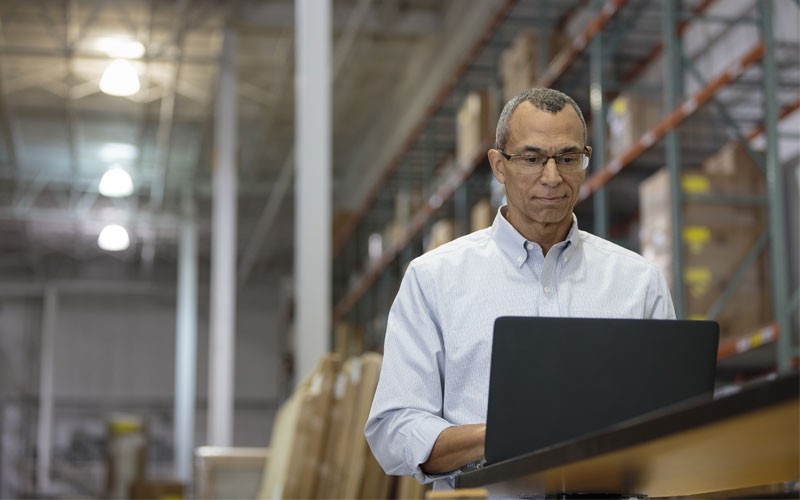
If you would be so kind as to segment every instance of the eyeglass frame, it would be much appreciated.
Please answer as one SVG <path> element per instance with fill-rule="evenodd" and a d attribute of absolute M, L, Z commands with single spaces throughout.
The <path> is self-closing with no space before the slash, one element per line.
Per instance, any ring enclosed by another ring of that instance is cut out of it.
<path fill-rule="evenodd" d="M 575 154 L 580 154 L 586 159 L 581 161 L 583 164 L 581 169 L 573 171 L 575 172 L 579 172 L 587 169 L 592 155 L 591 150 L 585 145 L 583 150 L 578 152 L 572 151 L 568 151 L 552 155 L 546 155 L 537 153 L 527 154 L 509 154 L 499 147 L 495 148 L 505 160 L 510 161 L 515 158 L 520 158 L 532 156 L 537 154 L 545 158 L 543 163 L 535 165 L 535 167 L 543 169 L 549 163 L 550 159 L 554 160 L 557 168 L 560 166 L 558 158 L 566 155 Z M 527 169 L 533 166 L 526 166 Z"/>

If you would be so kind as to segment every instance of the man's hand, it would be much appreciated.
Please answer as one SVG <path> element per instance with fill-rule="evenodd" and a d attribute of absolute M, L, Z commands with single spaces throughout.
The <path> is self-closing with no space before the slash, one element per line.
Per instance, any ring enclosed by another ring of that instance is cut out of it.
<path fill-rule="evenodd" d="M 451 427 L 444 430 L 438 437 L 427 461 L 421 465 L 421 469 L 427 474 L 437 474 L 449 472 L 482 458 L 484 453 L 485 424 L 471 424 Z"/>

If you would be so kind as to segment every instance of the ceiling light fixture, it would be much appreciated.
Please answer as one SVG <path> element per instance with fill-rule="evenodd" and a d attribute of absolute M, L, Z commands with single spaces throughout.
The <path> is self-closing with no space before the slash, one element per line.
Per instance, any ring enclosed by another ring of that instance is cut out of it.
<path fill-rule="evenodd" d="M 128 143 L 105 143 L 100 147 L 99 154 L 100 158 L 105 162 L 112 163 L 119 161 L 128 161 L 135 160 L 138 155 L 138 149 L 135 145 Z"/>
<path fill-rule="evenodd" d="M 131 178 L 127 171 L 115 164 L 105 172 L 100 181 L 98 188 L 100 193 L 105 196 L 115 198 L 128 196 L 132 194 L 134 189 L 133 183 Z"/>
<path fill-rule="evenodd" d="M 110 57 L 116 58 L 137 59 L 142 57 L 145 53 L 145 47 L 141 42 L 125 37 L 101 37 L 95 42 L 95 46 L 101 51 L 105 53 Z"/>
<path fill-rule="evenodd" d="M 123 226 L 116 224 L 111 224 L 104 227 L 101 231 L 98 238 L 98 244 L 101 249 L 108 251 L 122 251 L 127 249 L 130 244 L 130 239 L 126 230 Z"/>
<path fill-rule="evenodd" d="M 115 59 L 104 72 L 99 83 L 99 87 L 104 93 L 115 96 L 130 96 L 137 93 L 140 88 L 140 83 L 136 69 L 131 62 L 123 59 Z"/>

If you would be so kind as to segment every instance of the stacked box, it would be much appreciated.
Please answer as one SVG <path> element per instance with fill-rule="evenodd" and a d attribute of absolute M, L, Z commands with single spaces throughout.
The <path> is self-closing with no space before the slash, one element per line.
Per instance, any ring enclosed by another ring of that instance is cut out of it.
<path fill-rule="evenodd" d="M 269 448 L 251 447 L 233 447 L 201 446 L 195 450 L 195 485 L 194 498 L 198 500 L 208 500 L 221 498 L 232 499 L 248 499 L 257 498 L 262 478 L 262 474 L 269 462 L 270 452 Z M 156 485 L 145 485 L 147 489 L 142 490 L 141 496 L 132 498 L 178 498 L 173 492 L 175 487 L 165 483 L 156 483 Z"/>
<path fill-rule="evenodd" d="M 347 359 L 364 351 L 363 342 L 363 331 L 349 322 L 341 321 L 336 325 L 334 333 L 335 339 L 335 351 L 340 357 L 340 359 Z"/>
<path fill-rule="evenodd" d="M 616 158 L 633 146 L 639 139 L 660 121 L 662 112 L 661 99 L 623 93 L 614 99 L 609 106 L 607 119 L 608 125 L 608 150 L 610 158 Z"/>
<path fill-rule="evenodd" d="M 155 481 L 137 480 L 130 486 L 130 494 L 127 498 L 134 500 L 141 500 L 162 499 L 179 500 L 187 497 L 184 484 L 174 481 Z M 225 497 L 233 499 L 238 497 Z"/>
<path fill-rule="evenodd" d="M 359 357 L 348 358 L 338 375 L 333 395 L 334 399 L 330 419 L 330 428 L 325 450 L 325 456 L 320 471 L 320 479 L 317 491 L 316 498 L 331 499 L 343 498 L 343 484 L 341 480 L 347 467 L 353 433 L 357 431 L 352 425 L 356 403 L 356 399 L 360 382 L 361 361 Z"/>
<path fill-rule="evenodd" d="M 503 51 L 500 61 L 500 76 L 503 83 L 503 96 L 506 103 L 521 92 L 534 86 L 541 75 L 540 69 L 542 65 L 540 61 L 542 50 L 540 42 L 541 38 L 540 31 L 531 30 L 520 33 L 516 36 L 509 47 Z M 552 31 L 548 36 L 547 40 L 549 45 L 546 56 L 548 64 L 566 44 L 566 38 L 559 32 Z"/>
<path fill-rule="evenodd" d="M 429 240 L 425 250 L 426 252 L 434 249 L 454 239 L 455 235 L 455 226 L 453 221 L 449 219 L 441 219 L 432 224 L 430 231 Z"/>
<path fill-rule="evenodd" d="M 383 252 L 386 252 L 390 248 L 398 244 L 402 239 L 406 232 L 407 225 L 399 223 L 396 219 L 389 222 L 384 230 L 383 239 Z"/>
<path fill-rule="evenodd" d="M 361 356 L 357 372 L 354 376 L 358 385 L 353 416 L 351 423 L 348 464 L 342 478 L 341 498 L 384 498 L 388 497 L 388 491 L 377 492 L 375 486 L 366 486 L 370 490 L 365 492 L 365 485 L 374 485 L 378 483 L 378 487 L 388 488 L 390 482 L 372 476 L 385 476 L 384 472 L 367 464 L 370 460 L 374 460 L 363 433 L 372 403 L 379 376 L 382 358 L 378 353 L 366 353 Z M 369 493 L 369 497 L 362 496 Z"/>
<path fill-rule="evenodd" d="M 688 317 L 702 320 L 719 298 L 767 226 L 766 213 L 764 207 L 688 202 L 682 208 L 683 227 L 682 232 L 684 293 Z M 670 204 L 670 178 L 667 169 L 662 169 L 641 184 L 640 191 L 641 249 L 644 256 L 653 261 L 662 269 L 672 289 L 672 230 Z M 753 266 L 749 268 L 727 304 L 716 318 L 720 324 L 722 337 L 733 337 L 751 333 L 769 323 L 771 319 L 768 262 L 763 251 Z M 685 194 L 732 195 L 757 194 L 764 181 L 757 182 L 760 172 L 744 151 L 733 148 L 720 152 L 728 160 L 722 160 L 716 155 L 710 159 L 710 168 L 705 164 L 702 170 L 686 172 L 682 177 L 682 189 Z M 718 169 L 719 161 L 733 161 L 738 165 L 734 168 Z"/>
<path fill-rule="evenodd" d="M 330 352 L 322 358 L 314 371 L 303 382 L 279 411 L 273 431 L 271 445 L 272 457 L 260 489 L 260 498 L 312 498 L 315 493 L 320 475 L 320 465 L 324 456 L 323 446 L 326 442 L 333 394 L 333 388 L 340 364 L 338 355 Z"/>
<path fill-rule="evenodd" d="M 265 466 L 258 498 L 263 499 L 272 499 L 287 498 L 284 494 L 285 486 L 288 477 L 295 472 L 290 469 L 292 458 L 292 453 L 296 439 L 298 422 L 303 399 L 303 394 L 307 389 L 313 374 L 309 374 L 291 395 L 289 399 L 279 408 L 273 426 L 270 442 L 270 459 Z"/>
<path fill-rule="evenodd" d="M 307 389 L 304 393 L 300 416 L 297 426 L 297 437 L 295 441 L 290 468 L 294 472 L 287 478 L 285 493 L 286 498 L 311 498 L 314 494 L 319 477 L 319 467 L 323 454 L 323 446 L 327 439 L 330 410 L 333 398 L 333 389 L 340 363 L 338 355 L 330 352 L 321 359 Z"/>
<path fill-rule="evenodd" d="M 473 91 L 468 94 L 457 113 L 456 120 L 456 162 L 460 168 L 465 168 L 476 162 L 481 154 L 485 153 L 484 145 L 492 137 L 496 115 L 493 94 L 489 89 L 478 91 Z"/>
<path fill-rule="evenodd" d="M 314 372 L 307 377 L 278 412 L 272 435 L 269 464 L 264 471 L 258 498 L 387 498 L 392 488 L 392 478 L 384 473 L 371 454 L 364 436 L 364 429 L 378 380 L 382 357 L 376 353 L 367 353 L 348 359 L 341 368 L 338 354 L 325 354 Z"/>
<path fill-rule="evenodd" d="M 470 232 L 472 232 L 489 227 L 494 220 L 495 212 L 488 197 L 477 201 L 471 210 L 470 219 Z"/>

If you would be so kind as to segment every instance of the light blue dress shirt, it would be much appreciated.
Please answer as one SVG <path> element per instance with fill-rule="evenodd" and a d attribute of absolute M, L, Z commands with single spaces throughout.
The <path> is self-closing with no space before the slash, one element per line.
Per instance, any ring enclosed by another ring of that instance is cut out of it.
<path fill-rule="evenodd" d="M 418 466 L 427 460 L 438 435 L 446 428 L 454 425 L 484 423 L 486 418 L 492 334 L 495 318 L 502 316 L 526 316 L 675 319 L 675 313 L 666 281 L 657 267 L 637 254 L 579 229 L 575 218 L 566 240 L 553 246 L 545 257 L 539 244 L 528 241 L 505 219 L 503 206 L 498 212 L 492 226 L 457 239 L 417 258 L 410 263 L 389 313 L 381 374 L 364 433 L 374 454 L 388 475 L 412 475 L 421 482 L 435 481 L 434 489 L 452 488 L 456 472 L 438 476 L 425 475 Z"/>

